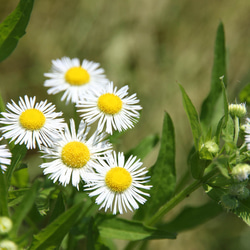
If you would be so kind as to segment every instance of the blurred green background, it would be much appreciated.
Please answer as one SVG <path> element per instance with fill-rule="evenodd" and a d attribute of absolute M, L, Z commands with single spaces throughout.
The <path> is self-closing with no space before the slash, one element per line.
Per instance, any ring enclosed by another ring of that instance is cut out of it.
<path fill-rule="evenodd" d="M 209 90 L 213 58 L 213 49 L 217 26 L 221 20 L 224 24 L 226 38 L 229 100 L 234 101 L 242 87 L 250 82 L 250 0 L 237 1 L 233 0 L 184 0 L 180 1 L 168 0 L 129 0 L 125 1 L 97 0 L 89 1 L 85 0 L 36 0 L 26 34 L 21 40 L 12 55 L 0 64 L 0 90 L 5 102 L 12 100 L 18 101 L 19 96 L 28 95 L 32 96 L 36 95 L 38 100 L 47 99 L 57 105 L 57 111 L 64 111 L 66 119 L 70 118 L 74 109 L 72 105 L 65 106 L 60 100 L 61 94 L 54 96 L 47 96 L 47 89 L 43 87 L 44 73 L 49 71 L 51 66 L 51 60 L 65 56 L 91 60 L 100 63 L 105 70 L 107 77 L 119 87 L 129 84 L 131 94 L 136 92 L 143 108 L 141 119 L 134 129 L 127 131 L 120 141 L 116 149 L 125 151 L 133 147 L 142 139 L 148 135 L 161 133 L 163 114 L 166 110 L 173 119 L 176 133 L 176 160 L 178 181 L 186 171 L 186 159 L 193 142 L 190 128 L 182 104 L 181 94 L 179 90 L 178 83 L 182 84 L 198 111 Z M 224 249 L 249 249 L 250 241 L 250 230 L 238 219 L 228 212 L 191 231 L 181 233 L 176 240 L 166 240 L 152 241 L 149 249 L 183 249 L 187 250 Z M 197 206 L 209 200 L 202 190 L 198 190 L 184 202 L 172 213 L 167 216 L 166 220 L 177 214 L 183 205 L 191 204 Z M 19 0 L 0 0 L 0 23 L 16 6 Z M 153 164 L 157 156 L 157 148 L 145 159 L 144 164 L 148 167 Z"/>

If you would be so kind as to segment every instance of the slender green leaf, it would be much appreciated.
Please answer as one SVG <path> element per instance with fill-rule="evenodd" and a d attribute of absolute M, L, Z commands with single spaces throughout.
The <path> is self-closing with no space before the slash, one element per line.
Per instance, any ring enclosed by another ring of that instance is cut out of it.
<path fill-rule="evenodd" d="M 42 250 L 50 248 L 59 246 L 61 242 L 65 236 L 76 222 L 78 219 L 84 205 L 84 202 L 80 202 L 72 207 L 70 209 L 63 213 L 59 216 L 50 224 L 40 232 L 38 234 L 34 235 L 34 238 L 30 248 L 28 249 L 33 250 Z"/>
<path fill-rule="evenodd" d="M 201 113 L 200 117 L 202 125 L 205 128 L 209 128 L 213 122 L 215 115 L 218 115 L 218 109 L 216 109 L 218 101 L 219 101 L 222 91 L 222 87 L 220 77 L 224 76 L 225 87 L 226 85 L 227 80 L 226 71 L 226 58 L 225 41 L 224 28 L 222 23 L 220 23 L 218 27 L 217 32 L 215 43 L 214 54 L 214 59 L 211 80 L 211 88 L 209 93 L 207 97 L 204 101 L 202 105 Z M 218 117 L 222 117 L 223 113 L 221 113 Z M 217 124 L 218 122 L 214 123 Z"/>
<path fill-rule="evenodd" d="M 223 210 L 222 207 L 217 204 L 217 202 L 210 202 L 198 207 L 185 207 L 176 218 L 174 218 L 171 222 L 161 225 L 160 228 L 165 230 L 168 231 L 175 232 L 179 232 L 191 229 L 204 223 L 220 214 Z"/>
<path fill-rule="evenodd" d="M 134 155 L 138 157 L 140 159 L 142 159 L 147 156 L 147 154 L 151 152 L 151 150 L 155 147 L 159 140 L 159 137 L 156 135 L 151 135 L 147 137 L 146 137 L 133 149 L 126 153 L 126 158 L 130 156 L 130 155 Z"/>
<path fill-rule="evenodd" d="M 202 137 L 202 132 L 200 123 L 197 111 L 196 110 L 190 99 L 186 93 L 184 89 L 181 85 L 179 85 L 182 93 L 183 102 L 184 108 L 186 112 L 190 123 L 194 141 L 194 144 L 197 151 L 199 150 L 199 147 L 200 141 Z"/>
<path fill-rule="evenodd" d="M 12 176 L 15 169 L 20 165 L 22 160 L 26 154 L 27 150 L 26 146 L 24 144 L 20 145 L 18 144 L 14 146 L 15 147 L 11 149 L 12 156 L 11 165 L 7 168 L 6 173 L 7 179 L 7 183 L 10 183 L 11 179 Z"/>
<path fill-rule="evenodd" d="M 0 61 L 2 61 L 10 55 L 17 45 L 17 44 L 19 40 L 25 33 L 26 27 L 29 21 L 31 12 L 33 7 L 34 0 L 21 0 L 16 8 L 0 25 Z"/>
<path fill-rule="evenodd" d="M 30 189 L 26 192 L 22 201 L 16 209 L 12 217 L 14 224 L 11 232 L 14 234 L 17 232 L 21 224 L 30 210 L 34 204 L 38 191 L 40 186 L 40 182 L 36 181 L 37 182 L 34 182 Z"/>
<path fill-rule="evenodd" d="M 157 210 L 171 198 L 174 192 L 175 188 L 176 181 L 175 164 L 175 136 L 173 124 L 171 119 L 169 115 L 165 113 L 163 126 L 162 133 L 161 144 L 160 149 L 157 160 L 153 167 L 150 170 L 149 175 L 151 175 L 151 179 L 150 183 L 152 186 L 151 190 L 149 191 L 150 195 L 147 202 L 136 211 L 135 217 L 137 220 L 141 220 L 150 218 Z"/>
<path fill-rule="evenodd" d="M 54 220 L 65 211 L 65 206 L 63 197 L 62 193 L 59 193 L 56 201 L 55 206 L 52 213 L 50 220 L 51 223 Z"/>
<path fill-rule="evenodd" d="M 141 222 L 129 220 L 127 220 L 120 218 L 112 217 L 107 219 L 103 218 L 104 219 L 98 224 L 98 228 L 101 236 L 105 238 L 120 239 L 133 241 L 137 240 L 154 239 L 173 239 L 177 236 L 176 235 L 175 233 L 170 233 L 164 230 L 160 230 L 152 227 L 144 226 Z"/>
<path fill-rule="evenodd" d="M 2 171 L 0 167 L 0 195 L 1 193 L 0 202 L 0 216 L 7 216 L 9 215 L 8 210 L 8 201 L 7 203 L 8 192 L 6 178 L 6 176 Z"/>

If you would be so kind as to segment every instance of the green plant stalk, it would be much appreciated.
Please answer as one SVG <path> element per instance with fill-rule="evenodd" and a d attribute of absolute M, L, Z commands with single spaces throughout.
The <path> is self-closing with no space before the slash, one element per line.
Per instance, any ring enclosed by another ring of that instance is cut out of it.
<path fill-rule="evenodd" d="M 235 125 L 234 142 L 237 147 L 238 138 L 239 136 L 239 129 L 240 131 L 239 126 L 239 119 L 236 115 L 234 121 Z"/>
<path fill-rule="evenodd" d="M 218 169 L 216 168 L 215 168 L 201 178 L 200 180 L 196 180 L 183 190 L 179 193 L 176 195 L 158 210 L 149 220 L 145 222 L 145 225 L 150 226 L 152 226 L 161 220 L 163 216 L 167 213 L 193 192 L 197 189 L 202 185 L 207 182 L 210 178 L 214 176 L 218 173 Z"/>

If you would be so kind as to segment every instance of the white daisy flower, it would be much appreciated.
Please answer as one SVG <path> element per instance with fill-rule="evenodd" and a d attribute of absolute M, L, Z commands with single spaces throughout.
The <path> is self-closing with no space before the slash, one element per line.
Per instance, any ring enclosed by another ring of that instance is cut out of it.
<path fill-rule="evenodd" d="M 141 105 L 136 105 L 139 101 L 135 94 L 128 96 L 128 87 L 127 85 L 118 90 L 117 91 L 117 87 L 113 87 L 113 82 L 110 82 L 106 87 L 102 88 L 98 88 L 94 90 L 83 100 L 79 101 L 76 107 L 80 108 L 77 112 L 82 112 L 81 116 L 87 123 L 91 124 L 99 119 L 98 127 L 101 131 L 104 130 L 104 126 L 106 126 L 106 133 L 112 134 L 114 129 L 120 132 L 129 128 L 132 128 L 140 115 L 138 111 L 142 109 Z"/>
<path fill-rule="evenodd" d="M 138 203 L 143 204 L 146 202 L 146 199 L 141 195 L 148 196 L 150 195 L 140 190 L 141 189 L 146 189 L 148 190 L 152 187 L 149 185 L 142 185 L 149 181 L 149 176 L 145 177 L 144 175 L 148 172 L 145 168 L 140 168 L 143 164 L 134 156 L 130 156 L 125 163 L 125 158 L 123 153 L 118 153 L 118 157 L 114 151 L 106 160 L 99 160 L 100 165 L 95 168 L 97 173 L 91 174 L 89 178 L 91 181 L 85 185 L 86 191 L 90 191 L 89 195 L 90 197 L 97 196 L 96 202 L 99 206 L 101 203 L 100 209 L 104 207 L 106 212 L 109 208 L 115 214 L 119 211 L 121 214 L 128 209 L 132 211 L 139 208 Z"/>
<path fill-rule="evenodd" d="M 65 91 L 61 99 L 63 102 L 66 98 L 66 103 L 70 102 L 75 103 L 86 95 L 86 91 L 92 88 L 97 88 L 109 82 L 107 81 L 103 68 L 99 68 L 100 64 L 85 59 L 81 64 L 80 59 L 76 58 L 71 59 L 67 57 L 64 57 L 61 59 L 52 60 L 52 73 L 46 73 L 43 75 L 51 79 L 45 81 L 44 86 L 46 87 L 50 87 L 47 92 L 50 94 L 56 94 Z"/>
<path fill-rule="evenodd" d="M 11 161 L 11 159 L 10 159 L 12 155 L 8 148 L 6 148 L 6 145 L 0 145 L 0 169 L 3 171 L 5 171 L 7 167 L 6 165 L 10 165 Z M 3 139 L 1 138 L 0 138 L 1 141 Z"/>
<path fill-rule="evenodd" d="M 0 119 L 0 123 L 7 126 L 0 127 L 0 130 L 3 131 L 3 136 L 7 139 L 15 140 L 15 144 L 26 144 L 27 149 L 32 149 L 36 148 L 36 144 L 40 148 L 42 144 L 46 146 L 50 146 L 52 144 L 52 140 L 59 130 L 63 129 L 65 125 L 63 118 L 57 118 L 62 115 L 62 112 L 55 112 L 55 105 L 52 105 L 52 103 L 47 103 L 47 100 L 35 103 L 37 97 L 29 98 L 26 94 L 22 100 L 21 96 L 18 105 L 12 100 L 12 103 L 7 103 L 7 112 L 3 112 L 0 114 L 4 117 Z"/>
<path fill-rule="evenodd" d="M 81 179 L 87 181 L 86 177 L 86 173 L 93 172 L 93 168 L 98 164 L 96 160 L 103 157 L 110 152 L 111 148 L 111 144 L 104 140 L 105 134 L 96 132 L 88 139 L 86 139 L 90 128 L 88 127 L 86 123 L 82 120 L 79 126 L 78 132 L 76 134 L 75 124 L 73 119 L 70 120 L 70 129 L 67 125 L 64 132 L 61 132 L 59 137 L 54 142 L 51 148 L 42 147 L 42 153 L 44 153 L 43 158 L 50 159 L 55 159 L 50 162 L 42 163 L 40 167 L 44 169 L 43 171 L 45 175 L 50 174 L 49 178 L 53 180 L 54 184 L 58 180 L 62 185 L 66 186 L 71 181 L 73 186 L 79 187 L 79 183 Z"/>

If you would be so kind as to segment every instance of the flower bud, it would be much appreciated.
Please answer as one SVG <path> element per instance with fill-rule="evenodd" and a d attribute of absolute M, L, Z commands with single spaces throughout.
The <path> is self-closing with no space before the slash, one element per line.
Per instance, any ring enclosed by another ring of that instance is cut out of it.
<path fill-rule="evenodd" d="M 243 181 L 248 179 L 248 175 L 250 174 L 250 165 L 243 163 L 239 163 L 241 164 L 237 164 L 232 170 L 231 175 L 236 179 L 240 181 Z"/>
<path fill-rule="evenodd" d="M 228 108 L 229 113 L 232 117 L 236 117 L 235 116 L 240 118 L 245 116 L 247 111 L 246 108 L 246 104 L 244 103 L 240 103 L 242 104 L 230 104 Z"/>
<path fill-rule="evenodd" d="M 8 217 L 4 216 L 0 217 L 0 235 L 8 233 L 12 228 L 12 222 Z"/>
<path fill-rule="evenodd" d="M 203 144 L 202 145 L 200 149 L 200 155 L 202 159 L 206 159 L 209 160 L 213 159 L 215 155 L 219 152 L 219 146 L 212 140 L 210 140 L 208 141 Z"/>
<path fill-rule="evenodd" d="M 12 241 L 6 239 L 1 241 L 0 242 L 0 249 L 9 250 L 18 250 L 18 248 L 16 244 Z"/>
<path fill-rule="evenodd" d="M 221 205 L 226 209 L 229 211 L 236 209 L 239 205 L 239 203 L 237 199 L 237 198 L 234 197 L 228 194 L 226 194 L 222 196 L 221 199 Z"/>
<path fill-rule="evenodd" d="M 241 200 L 245 199 L 249 197 L 249 190 L 245 185 L 244 183 L 239 183 L 241 184 L 234 184 L 230 186 L 229 191 L 230 195 L 236 196 L 237 198 Z"/>

